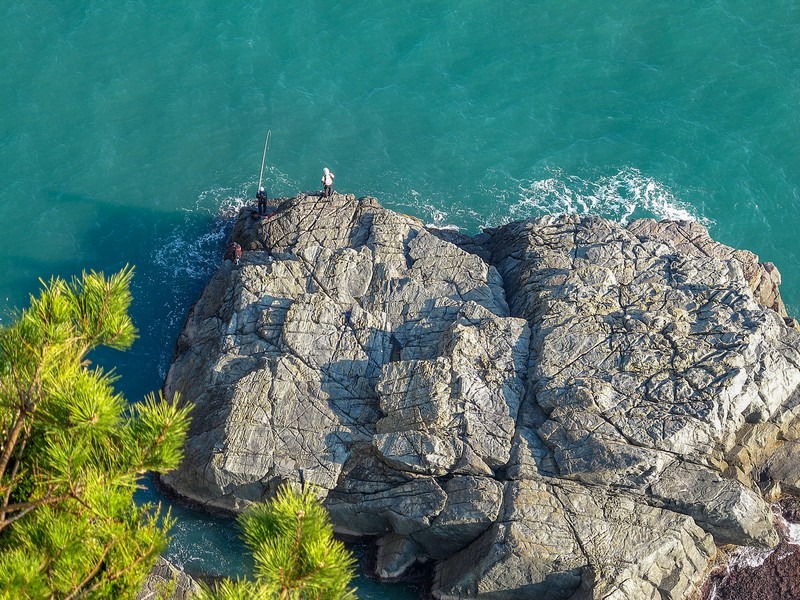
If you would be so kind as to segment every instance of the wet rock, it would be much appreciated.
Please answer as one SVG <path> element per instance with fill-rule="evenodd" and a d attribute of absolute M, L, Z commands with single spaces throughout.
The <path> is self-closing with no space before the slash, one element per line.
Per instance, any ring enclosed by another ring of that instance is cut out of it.
<path fill-rule="evenodd" d="M 385 581 L 396 580 L 403 576 L 407 571 L 417 560 L 417 550 L 415 545 L 409 538 L 394 533 L 381 537 L 377 544 L 377 550 L 375 571 L 380 578 Z"/>

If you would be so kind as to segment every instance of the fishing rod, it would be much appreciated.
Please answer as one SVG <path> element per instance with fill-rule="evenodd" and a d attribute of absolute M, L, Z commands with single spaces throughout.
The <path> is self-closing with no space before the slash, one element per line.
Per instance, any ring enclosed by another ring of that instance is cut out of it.
<path fill-rule="evenodd" d="M 262 160 L 260 176 L 259 180 L 258 191 L 260 191 L 263 178 L 263 173 L 268 145 L 271 134 L 271 130 L 268 130 L 266 137 L 263 155 Z"/>

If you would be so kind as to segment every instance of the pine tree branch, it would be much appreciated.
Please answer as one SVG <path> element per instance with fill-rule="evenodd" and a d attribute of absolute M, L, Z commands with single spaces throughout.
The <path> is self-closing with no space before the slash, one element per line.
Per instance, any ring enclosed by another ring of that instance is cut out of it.
<path fill-rule="evenodd" d="M 26 389 L 22 390 L 18 377 L 14 376 L 17 382 L 16 389 L 20 400 L 18 417 L 4 445 L 3 452 L 0 456 L 0 480 L 4 476 L 12 454 L 17 443 L 18 438 L 29 416 L 35 412 L 38 402 L 32 399 L 35 397 L 34 391 L 39 390 L 42 370 L 49 345 L 45 344 L 41 349 L 39 356 L 39 360 L 33 377 Z M 12 368 L 12 375 L 16 375 L 16 369 Z"/>
<path fill-rule="evenodd" d="M 18 440 L 19 436 L 23 429 L 27 418 L 28 412 L 24 406 L 21 407 L 15 423 L 4 445 L 2 455 L 0 455 L 0 480 L 4 477 L 10 459 Z"/>
<path fill-rule="evenodd" d="M 87 598 L 102 585 L 106 583 L 120 578 L 146 560 L 152 557 L 157 549 L 156 543 L 152 542 L 145 551 L 138 556 L 135 560 L 116 572 L 105 575 L 105 577 L 84 590 L 79 589 L 89 584 L 90 580 L 96 576 L 102 567 L 104 561 L 110 550 L 116 542 L 111 540 L 106 546 L 101 557 L 92 572 L 81 583 L 78 588 L 63 599 L 66 600 L 72 600 L 78 598 Z"/>
<path fill-rule="evenodd" d="M 3 494 L 2 507 L 3 510 L 0 510 L 0 522 L 5 521 L 5 507 L 7 507 L 10 501 L 10 497 L 14 490 L 19 469 L 24 451 L 27 445 L 28 437 L 26 436 L 23 440 L 18 449 L 16 458 L 10 474 L 8 478 L 8 485 Z M 0 489 L 3 489 L 1 485 Z"/>
<path fill-rule="evenodd" d="M 100 571 L 107 556 L 114 544 L 114 539 L 106 544 L 100 557 L 92 571 L 84 578 L 69 595 L 65 596 L 65 600 L 71 600 L 78 597 L 85 597 L 100 585 L 103 581 L 96 582 L 93 587 L 86 590 L 82 590 Z"/>
<path fill-rule="evenodd" d="M 34 501 L 11 504 L 3 507 L 0 513 L 0 533 L 7 527 L 24 516 L 32 510 L 40 506 L 57 503 L 72 497 L 72 494 L 68 493 L 56 496 L 51 496 L 47 495 L 44 497 Z M 8 513 L 20 513 L 9 518 L 5 518 Z"/>
<path fill-rule="evenodd" d="M 283 567 L 280 567 L 279 570 L 280 593 L 280 600 L 285 600 L 288 598 L 288 594 L 290 589 L 287 585 L 285 578 L 285 572 Z"/>
<path fill-rule="evenodd" d="M 123 402 L 110 396 L 111 384 L 102 377 L 101 368 L 95 373 L 87 356 L 98 345 L 125 350 L 137 335 L 129 315 L 131 267 L 127 267 L 110 279 L 95 271 L 73 280 L 72 285 L 56 277 L 43 285 L 43 290 L 8 328 L 0 328 L 0 401 L 3 405 L 0 432 L 0 555 L 11 542 L 28 554 L 44 589 L 43 596 L 85 600 L 114 592 L 127 597 L 165 543 L 169 520 L 132 515 L 133 493 L 140 469 L 176 462 L 188 426 L 187 411 L 167 408 L 165 399 L 151 401 L 145 421 L 136 429 L 126 419 Z M 9 533 L 30 523 L 37 534 L 18 540 Z M 71 527 L 90 542 L 86 544 L 63 543 Z M 105 419 L 92 429 L 87 419 L 98 414 Z M 73 437 L 87 430 L 85 444 Z M 120 441 L 131 445 L 118 449 Z"/>
<path fill-rule="evenodd" d="M 161 427 L 158 434 L 150 445 L 141 453 L 143 460 L 139 461 L 137 465 L 133 467 L 134 471 L 138 474 L 151 470 L 145 467 L 145 463 L 150 455 L 161 445 L 166 438 L 168 431 L 174 425 L 173 421 L 170 422 Z"/>
<path fill-rule="evenodd" d="M 10 513 L 37 507 L 43 505 L 50 504 L 68 499 L 73 497 L 73 493 L 65 493 L 57 496 L 46 496 L 37 500 L 33 501 L 11 504 L 4 507 L 3 512 Z"/>

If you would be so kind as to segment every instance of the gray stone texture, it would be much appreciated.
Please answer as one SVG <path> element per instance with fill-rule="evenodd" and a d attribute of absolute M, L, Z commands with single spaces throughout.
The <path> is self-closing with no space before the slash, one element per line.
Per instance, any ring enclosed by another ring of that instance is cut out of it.
<path fill-rule="evenodd" d="M 159 557 L 136 596 L 136 600 L 189 600 L 199 594 L 200 586 L 194 579 L 164 558 Z"/>
<path fill-rule="evenodd" d="M 330 199 L 304 195 L 284 201 L 270 218 L 254 219 L 246 208 L 241 211 L 233 235 L 246 251 L 239 265 L 223 264 L 191 310 L 178 342 L 164 390 L 196 405 L 183 465 L 162 479 L 176 494 L 207 506 L 236 512 L 271 495 L 282 482 L 308 481 L 319 487 L 339 531 L 378 538 L 377 572 L 386 579 L 399 578 L 418 561 L 435 561 L 434 598 L 528 598 L 679 599 L 694 594 L 719 544 L 777 544 L 771 512 L 756 483 L 775 451 L 795 438 L 800 404 L 800 338 L 780 299 L 778 270 L 751 254 L 714 242 L 699 223 L 638 220 L 625 227 L 599 218 L 563 215 L 512 223 L 473 236 L 425 227 L 419 220 L 382 208 L 375 199 L 336 194 Z M 796 483 L 796 453 L 786 453 L 781 477 Z"/>

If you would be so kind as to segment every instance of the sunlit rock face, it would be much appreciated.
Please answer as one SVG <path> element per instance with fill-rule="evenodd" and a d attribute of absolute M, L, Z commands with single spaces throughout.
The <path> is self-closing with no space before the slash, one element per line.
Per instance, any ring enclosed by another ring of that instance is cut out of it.
<path fill-rule="evenodd" d="M 304 195 L 284 201 L 270 218 L 254 218 L 250 209 L 242 209 L 233 234 L 245 251 L 240 264 L 223 263 L 191 311 L 178 341 L 164 390 L 196 405 L 183 466 L 162 479 L 177 494 L 212 508 L 236 511 L 270 496 L 282 482 L 316 484 L 340 532 L 379 538 L 377 573 L 399 578 L 418 562 L 436 561 L 432 593 L 436 598 L 683 598 L 695 593 L 717 544 L 777 544 L 771 513 L 754 482 L 767 458 L 785 439 L 792 439 L 800 403 L 799 337 L 780 300 L 778 270 L 749 253 L 717 244 L 698 223 L 635 221 L 627 227 L 598 218 L 565 215 L 512 223 L 473 237 L 425 227 L 419 220 L 382 208 L 375 199 L 336 194 L 330 199 Z"/>

